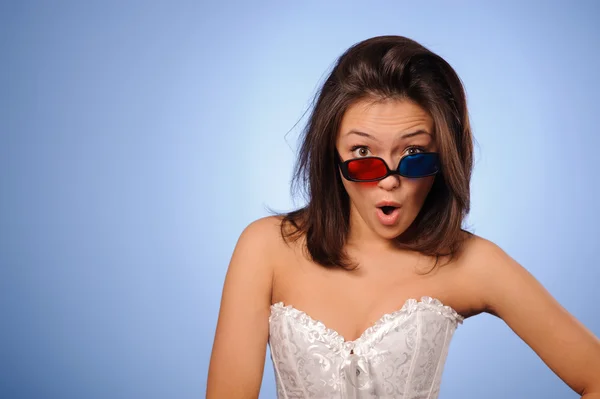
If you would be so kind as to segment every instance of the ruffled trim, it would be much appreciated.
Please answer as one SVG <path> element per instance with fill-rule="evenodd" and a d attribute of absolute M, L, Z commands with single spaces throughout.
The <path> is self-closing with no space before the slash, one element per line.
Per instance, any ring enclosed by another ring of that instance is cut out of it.
<path fill-rule="evenodd" d="M 424 296 L 419 300 L 412 298 L 406 300 L 402 307 L 398 310 L 385 314 L 370 327 L 363 332 L 360 337 L 352 341 L 346 341 L 343 336 L 320 321 L 314 319 L 306 313 L 290 305 L 285 305 L 282 301 L 271 305 L 271 313 L 269 318 L 269 322 L 279 313 L 287 314 L 304 325 L 306 325 L 322 334 L 335 348 L 349 351 L 355 348 L 361 342 L 376 334 L 381 329 L 385 326 L 389 326 L 391 321 L 402 315 L 408 316 L 418 310 L 428 310 L 439 314 L 457 323 L 463 323 L 464 317 L 451 307 L 443 304 L 439 299 L 427 296 Z"/>
<path fill-rule="evenodd" d="M 271 314 L 268 321 L 271 322 L 272 318 L 277 316 L 277 311 L 281 314 L 286 314 L 290 316 L 301 324 L 308 326 L 311 330 L 315 330 L 327 339 L 328 343 L 333 343 L 335 348 L 339 348 L 346 342 L 343 336 L 336 331 L 328 327 L 320 321 L 314 319 L 306 313 L 293 307 L 292 305 L 286 305 L 282 301 L 271 305 Z"/>

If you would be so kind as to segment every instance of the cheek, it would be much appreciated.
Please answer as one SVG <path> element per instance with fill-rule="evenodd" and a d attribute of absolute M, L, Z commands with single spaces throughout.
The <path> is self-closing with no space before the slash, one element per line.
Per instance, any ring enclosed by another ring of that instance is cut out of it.
<path fill-rule="evenodd" d="M 367 182 L 363 183 L 355 182 L 350 182 L 344 179 L 343 181 L 343 185 L 346 191 L 350 198 L 354 202 L 358 202 L 362 201 L 368 191 L 372 191 L 373 189 L 377 187 L 378 182 Z"/>
<path fill-rule="evenodd" d="M 418 205 L 422 204 L 425 200 L 431 189 L 433 185 L 434 180 L 433 176 L 421 179 L 417 179 L 405 185 L 410 192 L 410 198 Z"/>

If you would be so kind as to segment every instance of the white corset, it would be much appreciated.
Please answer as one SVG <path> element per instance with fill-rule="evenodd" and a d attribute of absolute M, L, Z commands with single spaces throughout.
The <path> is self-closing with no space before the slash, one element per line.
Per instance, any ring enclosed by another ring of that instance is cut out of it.
<path fill-rule="evenodd" d="M 354 341 L 345 341 L 341 335 L 303 312 L 281 302 L 272 305 L 269 321 L 269 344 L 275 372 L 278 399 L 290 398 L 345 398 L 352 399 L 375 398 L 434 399 L 438 397 L 442 373 L 451 339 L 458 324 L 463 322 L 463 317 L 450 307 L 431 297 L 422 297 L 420 301 L 408 299 L 401 309 L 383 316 Z"/>

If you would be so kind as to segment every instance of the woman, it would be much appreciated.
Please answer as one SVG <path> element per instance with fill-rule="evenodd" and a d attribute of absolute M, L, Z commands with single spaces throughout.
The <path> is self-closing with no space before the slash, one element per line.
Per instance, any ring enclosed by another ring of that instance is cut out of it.
<path fill-rule="evenodd" d="M 262 218 L 250 224 L 239 237 L 226 277 L 207 383 L 207 398 L 257 398 L 261 383 L 267 342 L 271 348 L 279 398 L 437 398 L 451 336 L 464 319 L 486 311 L 501 318 L 530 346 L 556 374 L 585 399 L 600 398 L 600 341 L 554 300 L 533 276 L 493 243 L 460 228 L 470 206 L 469 186 L 472 167 L 472 140 L 464 90 L 454 70 L 443 59 L 412 40 L 397 35 L 371 38 L 349 48 L 340 58 L 319 93 L 301 147 L 295 182 L 307 187 L 308 205 L 292 213 Z"/>

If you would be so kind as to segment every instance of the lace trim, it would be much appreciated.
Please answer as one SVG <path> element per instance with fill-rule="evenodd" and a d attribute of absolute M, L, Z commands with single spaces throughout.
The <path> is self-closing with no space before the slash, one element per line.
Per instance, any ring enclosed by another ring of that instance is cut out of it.
<path fill-rule="evenodd" d="M 412 298 L 407 299 L 401 308 L 395 311 L 385 314 L 370 327 L 365 330 L 358 338 L 352 341 L 346 341 L 343 336 L 320 321 L 314 319 L 306 313 L 290 305 L 286 305 L 282 302 L 278 302 L 271 305 L 271 314 L 269 318 L 269 323 L 278 311 L 289 315 L 302 324 L 316 330 L 321 334 L 326 336 L 337 347 L 343 347 L 347 350 L 351 350 L 360 342 L 375 334 L 382 328 L 401 315 L 409 315 L 416 311 L 425 309 L 435 312 L 456 322 L 462 324 L 464 319 L 458 312 L 451 307 L 443 304 L 439 299 L 427 296 L 424 296 L 419 300 Z"/>

